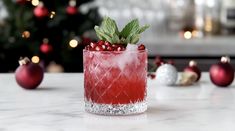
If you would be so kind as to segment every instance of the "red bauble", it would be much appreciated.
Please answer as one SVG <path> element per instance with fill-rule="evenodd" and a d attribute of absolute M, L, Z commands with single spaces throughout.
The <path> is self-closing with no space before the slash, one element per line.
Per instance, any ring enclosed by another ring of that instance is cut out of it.
<path fill-rule="evenodd" d="M 220 87 L 226 87 L 228 86 L 233 82 L 234 78 L 234 70 L 230 63 L 230 59 L 227 57 L 222 57 L 220 62 L 211 66 L 210 71 L 210 78 L 212 82 L 216 85 Z"/>
<path fill-rule="evenodd" d="M 40 47 L 41 52 L 42 52 L 46 54 L 50 53 L 53 49 L 51 45 L 47 43 L 49 43 L 49 41 L 46 37 L 45 39 L 44 37 L 43 42 Z"/>
<path fill-rule="evenodd" d="M 42 18 L 48 16 L 49 13 L 47 8 L 43 6 L 43 3 L 41 3 L 36 7 L 34 9 L 34 15 L 38 18 Z"/>
<path fill-rule="evenodd" d="M 44 74 L 43 71 L 42 67 L 38 64 L 33 63 L 27 58 L 25 58 L 19 61 L 20 65 L 16 70 L 15 73 L 15 77 L 16 81 L 22 88 L 29 89 L 36 89 L 41 82 L 42 82 Z"/>
<path fill-rule="evenodd" d="M 185 66 L 184 72 L 193 72 L 197 74 L 197 78 L 196 82 L 200 80 L 201 76 L 201 70 L 197 67 L 197 63 L 196 62 L 192 60 L 193 61 L 190 61 L 188 66 L 186 68 Z"/>
<path fill-rule="evenodd" d="M 77 8 L 74 6 L 68 6 L 66 9 L 67 14 L 72 15 L 78 14 L 77 13 Z"/>
<path fill-rule="evenodd" d="M 69 5 L 66 9 L 67 14 L 72 15 L 78 14 L 77 13 L 76 2 L 76 0 L 70 0 L 69 3 Z"/>
<path fill-rule="evenodd" d="M 47 43 L 43 43 L 40 47 L 41 52 L 45 53 L 46 54 L 50 53 L 52 50 L 53 49 L 51 45 Z"/>

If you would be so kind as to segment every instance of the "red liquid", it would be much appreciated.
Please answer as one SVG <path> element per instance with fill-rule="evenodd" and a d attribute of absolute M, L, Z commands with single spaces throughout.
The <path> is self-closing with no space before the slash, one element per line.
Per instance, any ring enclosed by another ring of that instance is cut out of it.
<path fill-rule="evenodd" d="M 103 51 L 105 52 L 89 51 L 84 51 L 84 79 L 85 95 L 85 99 L 94 103 L 105 104 L 126 104 L 131 103 L 140 102 L 144 100 L 146 96 L 146 84 L 147 70 L 146 72 L 147 64 L 147 51 L 127 51 L 117 52 L 113 51 L 111 52 Z"/>

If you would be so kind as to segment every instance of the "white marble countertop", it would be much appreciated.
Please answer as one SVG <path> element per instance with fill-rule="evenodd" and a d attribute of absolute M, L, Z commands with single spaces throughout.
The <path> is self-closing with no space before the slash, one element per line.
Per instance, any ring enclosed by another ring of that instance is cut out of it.
<path fill-rule="evenodd" d="M 106 131 L 150 131 L 152 130 L 167 131 L 235 131 L 235 91 L 234 84 L 229 88 L 220 88 L 213 86 L 209 79 L 208 74 L 204 73 L 201 82 L 191 87 L 163 87 L 156 84 L 156 81 L 152 80 L 148 80 L 148 110 L 143 114 L 131 116 L 102 116 L 90 114 L 84 111 L 83 92 L 83 74 L 46 74 L 43 82 L 37 90 L 25 90 L 20 88 L 15 82 L 13 74 L 0 74 L 0 131 Z"/>

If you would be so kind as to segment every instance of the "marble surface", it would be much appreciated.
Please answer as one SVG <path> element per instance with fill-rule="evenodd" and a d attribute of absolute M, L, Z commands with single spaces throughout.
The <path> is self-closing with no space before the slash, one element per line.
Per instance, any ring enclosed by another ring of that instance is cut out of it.
<path fill-rule="evenodd" d="M 46 74 L 43 82 L 37 90 L 31 90 L 31 91 L 22 89 L 15 83 L 14 74 L 0 74 L 0 131 L 107 131 L 150 131 L 152 130 L 167 131 L 235 131 L 235 89 L 234 84 L 229 88 L 220 88 L 213 86 L 210 81 L 207 73 L 203 73 L 201 82 L 193 86 L 187 87 L 166 87 L 160 86 L 153 80 L 148 80 L 148 111 L 142 114 L 129 116 L 102 116 L 90 114 L 84 111 L 83 92 L 83 74 Z"/>

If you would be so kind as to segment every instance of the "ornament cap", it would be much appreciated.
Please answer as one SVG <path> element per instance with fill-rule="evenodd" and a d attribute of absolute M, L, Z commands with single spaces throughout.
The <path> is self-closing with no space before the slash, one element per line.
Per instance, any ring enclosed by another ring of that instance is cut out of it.
<path fill-rule="evenodd" d="M 76 0 L 70 0 L 69 2 L 69 6 L 75 7 L 76 5 Z"/>
<path fill-rule="evenodd" d="M 43 41 L 43 43 L 48 43 L 49 42 L 48 38 L 44 38 Z"/>
<path fill-rule="evenodd" d="M 224 56 L 222 57 L 221 58 L 221 62 L 224 63 L 230 63 L 230 57 L 228 56 Z"/>
<path fill-rule="evenodd" d="M 25 58 L 21 57 L 19 61 L 20 66 L 21 65 L 25 65 L 29 63 L 30 61 L 31 60 L 27 57 L 23 57 Z"/>
<path fill-rule="evenodd" d="M 189 65 L 190 67 L 197 66 L 197 62 L 193 60 L 192 59 L 189 63 Z"/>
<path fill-rule="evenodd" d="M 38 5 L 38 7 L 43 7 L 44 5 L 44 4 L 41 0 Z"/>
<path fill-rule="evenodd" d="M 193 85 L 197 80 L 198 76 L 197 73 L 193 72 L 184 72 L 181 74 L 180 85 L 185 86 Z"/>

